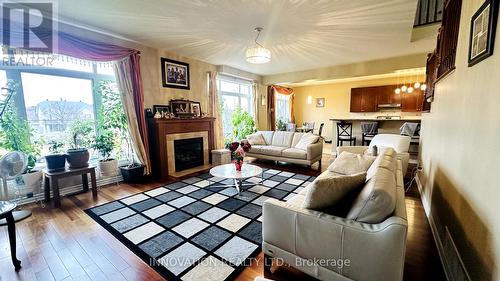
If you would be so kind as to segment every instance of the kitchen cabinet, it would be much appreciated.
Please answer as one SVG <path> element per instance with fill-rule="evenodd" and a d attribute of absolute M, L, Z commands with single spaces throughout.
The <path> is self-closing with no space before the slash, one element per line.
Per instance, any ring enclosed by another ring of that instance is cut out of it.
<path fill-rule="evenodd" d="M 350 112 L 377 112 L 377 96 L 375 92 L 370 88 L 374 88 L 372 86 L 368 88 L 355 88 L 351 89 L 351 95 Z"/>
<path fill-rule="evenodd" d="M 391 104 L 401 104 L 401 94 L 396 94 L 394 91 L 396 87 L 391 85 L 387 86 L 383 86 L 377 87 L 376 93 L 377 91 L 377 103 L 378 105 Z"/>
<path fill-rule="evenodd" d="M 411 93 L 403 93 L 397 94 L 393 91 L 397 88 L 397 85 L 386 85 L 384 86 L 353 88 L 351 90 L 351 95 L 350 112 L 377 112 L 379 109 L 379 105 L 401 105 L 401 111 L 406 112 L 420 112 L 424 110 L 425 100 L 425 93 L 419 89 L 415 90 Z"/>
<path fill-rule="evenodd" d="M 401 94 L 402 98 L 402 104 L 401 102 L 403 112 L 421 112 L 423 109 L 424 102 L 425 98 L 424 96 L 424 92 L 419 89 L 417 90 L 416 90 L 411 93 L 403 93 Z"/>

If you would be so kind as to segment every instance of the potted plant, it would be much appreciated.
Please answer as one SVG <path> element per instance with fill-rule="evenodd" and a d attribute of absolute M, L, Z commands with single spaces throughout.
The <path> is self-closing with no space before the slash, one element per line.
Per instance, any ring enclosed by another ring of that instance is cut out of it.
<path fill-rule="evenodd" d="M 102 96 L 102 104 L 99 116 L 101 129 L 116 132 L 117 147 L 122 147 L 123 143 L 126 147 L 126 153 L 125 157 L 130 164 L 119 167 L 124 182 L 131 183 L 144 181 L 144 165 L 140 163 L 136 162 L 133 151 L 132 142 L 129 135 L 128 126 L 128 122 L 126 117 L 121 99 L 120 94 L 114 85 L 111 81 L 101 81 L 97 87 L 97 92 Z"/>
<path fill-rule="evenodd" d="M 49 142 L 49 150 L 51 154 L 46 155 L 45 157 L 47 166 L 47 170 L 50 172 L 54 172 L 63 170 L 65 169 L 66 159 L 66 154 L 61 153 L 64 145 L 62 142 L 54 141 L 54 140 Z"/>
<path fill-rule="evenodd" d="M 17 109 L 14 104 L 14 99 L 12 98 L 16 92 L 17 84 L 10 80 L 7 85 L 3 90 L 5 90 L 1 104 L 2 110 L 0 120 L 0 147 L 1 147 L 8 151 L 19 151 L 25 153 L 28 159 L 27 167 L 23 174 L 16 178 L 16 183 L 19 187 L 24 189 L 23 193 L 27 194 L 28 196 L 33 195 L 33 192 L 41 187 L 42 172 L 38 170 L 34 169 L 36 164 L 37 159 L 40 155 L 41 147 L 41 142 L 32 142 L 33 130 L 25 119 L 22 119 L 18 114 Z"/>
<path fill-rule="evenodd" d="M 94 134 L 94 126 L 92 120 L 79 120 L 74 122 L 73 122 L 69 129 L 69 133 L 71 137 L 71 148 L 67 150 L 67 160 L 70 169 L 80 168 L 87 167 L 90 156 L 88 149 L 86 148 L 90 145 L 92 137 Z"/>
<path fill-rule="evenodd" d="M 114 135 L 108 131 L 104 131 L 96 138 L 91 147 L 99 151 L 103 158 L 99 160 L 98 165 L 100 172 L 102 176 L 112 176 L 116 175 L 118 164 L 117 160 L 111 157 L 111 153 L 114 149 L 115 145 Z"/>
<path fill-rule="evenodd" d="M 285 121 L 281 118 L 279 118 L 276 123 L 276 129 L 279 131 L 286 131 L 287 127 L 287 125 Z"/>

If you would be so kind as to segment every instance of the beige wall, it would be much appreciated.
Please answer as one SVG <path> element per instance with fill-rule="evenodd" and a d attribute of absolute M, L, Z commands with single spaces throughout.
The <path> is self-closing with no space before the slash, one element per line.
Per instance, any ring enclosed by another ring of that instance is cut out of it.
<path fill-rule="evenodd" d="M 415 75 L 411 78 L 388 78 L 368 80 L 363 80 L 331 84 L 296 87 L 294 88 L 295 98 L 294 107 L 295 105 L 295 115 L 297 124 L 302 124 L 302 122 L 315 122 L 317 129 L 321 123 L 325 123 L 323 134 L 327 140 L 332 140 L 334 133 L 333 123 L 328 119 L 333 118 L 339 118 L 360 117 L 364 116 L 369 117 L 385 114 L 386 112 L 382 113 L 350 113 L 350 96 L 351 88 L 397 84 L 404 82 L 415 81 Z M 321 108 L 316 108 L 316 98 L 325 98 L 325 107 Z M 410 115 L 417 115 L 417 113 L 401 113 L 400 110 L 387 111 L 392 115 L 399 115 L 403 114 Z M 313 100 L 312 104 L 307 104 L 307 96 L 312 96 Z"/>
<path fill-rule="evenodd" d="M 500 95 L 498 81 L 500 74 L 500 30 L 497 26 L 495 54 L 473 67 L 467 65 L 469 35 L 471 17 L 484 1 L 480 0 L 463 1 L 458 48 L 456 56 L 456 70 L 437 84 L 435 97 L 430 114 L 423 114 L 421 138 L 421 157 L 424 203 L 429 207 L 431 216 L 436 225 L 440 239 L 444 241 L 446 228 L 448 228 L 469 273 L 472 280 L 500 280 L 500 163 L 499 159 L 500 149 Z"/>

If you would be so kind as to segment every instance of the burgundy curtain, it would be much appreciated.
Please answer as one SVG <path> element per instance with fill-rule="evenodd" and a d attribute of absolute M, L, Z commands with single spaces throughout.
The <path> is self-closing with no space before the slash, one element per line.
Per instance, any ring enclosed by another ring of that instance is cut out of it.
<path fill-rule="evenodd" d="M 273 85 L 269 85 L 267 88 L 267 111 L 269 115 L 268 118 L 268 129 L 272 131 L 274 131 L 276 127 L 275 112 L 275 104 L 274 89 Z"/>

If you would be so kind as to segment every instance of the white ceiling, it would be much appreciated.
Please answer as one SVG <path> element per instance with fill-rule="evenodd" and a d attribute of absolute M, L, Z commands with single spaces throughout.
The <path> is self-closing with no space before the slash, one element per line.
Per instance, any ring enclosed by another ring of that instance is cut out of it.
<path fill-rule="evenodd" d="M 57 0 L 60 19 L 67 21 L 86 25 L 117 34 L 145 44 L 218 65 L 223 64 L 261 75 L 266 75 L 324 67 L 425 52 L 431 50 L 434 45 L 434 39 L 410 42 L 411 33 L 417 0 L 217 0 Z M 272 52 L 272 62 L 261 65 L 253 65 L 245 61 L 245 48 L 252 44 L 255 34 L 253 30 L 256 26 L 264 27 L 260 42 Z"/>

